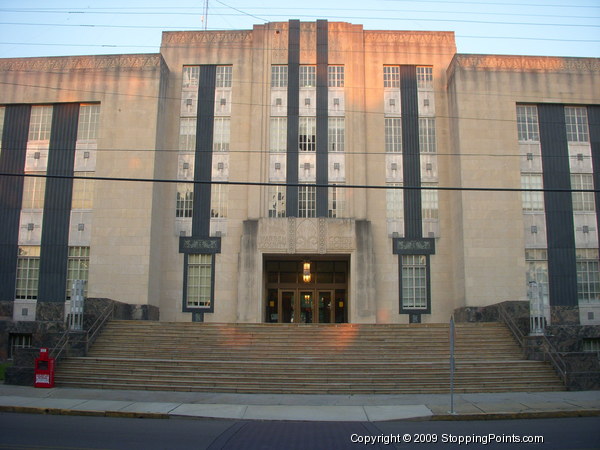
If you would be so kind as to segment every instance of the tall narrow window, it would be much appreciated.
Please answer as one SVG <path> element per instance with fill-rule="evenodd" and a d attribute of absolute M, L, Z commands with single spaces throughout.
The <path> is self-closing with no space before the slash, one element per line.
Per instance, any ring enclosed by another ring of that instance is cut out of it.
<path fill-rule="evenodd" d="M 427 259 L 425 255 L 401 255 L 402 263 L 402 307 L 406 309 L 426 309 L 428 297 L 427 294 Z"/>
<path fill-rule="evenodd" d="M 221 118 L 215 118 L 214 122 L 213 143 L 213 151 L 218 152 L 229 151 L 230 147 L 230 118 L 219 117 Z"/>
<path fill-rule="evenodd" d="M 286 203 L 285 199 L 286 191 L 286 186 L 269 186 L 268 191 L 268 217 L 275 218 L 280 218 L 285 217 L 286 211 Z"/>
<path fill-rule="evenodd" d="M 207 254 L 188 254 L 186 302 L 188 308 L 200 307 L 207 308 L 211 306 L 212 292 L 212 265 L 213 255 Z"/>
<path fill-rule="evenodd" d="M 400 88 L 400 66 L 384 66 L 383 71 L 384 69 L 384 88 Z"/>
<path fill-rule="evenodd" d="M 213 184 L 211 188 L 211 218 L 226 218 L 228 213 L 227 209 L 228 191 L 228 186 L 221 184 Z"/>
<path fill-rule="evenodd" d="M 287 117 L 272 117 L 270 121 L 270 139 L 269 150 L 272 152 L 285 152 L 287 148 Z"/>
<path fill-rule="evenodd" d="M 567 140 L 570 142 L 589 142 L 589 134 L 587 113 L 587 109 L 584 107 L 565 107 L 565 116 L 567 135 Z"/>
<path fill-rule="evenodd" d="M 388 188 L 386 190 L 386 210 L 388 219 L 397 220 L 403 218 L 403 190 L 397 188 L 403 185 L 399 183 L 387 183 Z"/>
<path fill-rule="evenodd" d="M 328 87 L 344 87 L 344 66 L 328 66 Z"/>
<path fill-rule="evenodd" d="M 422 202 L 422 219 L 438 219 L 438 189 L 426 189 L 426 187 L 435 185 L 424 183 L 422 185 L 423 189 L 421 190 Z"/>
<path fill-rule="evenodd" d="M 600 277 L 599 270 L 598 249 L 576 249 L 577 267 L 577 279 L 578 295 L 579 301 L 587 303 L 600 303 Z"/>
<path fill-rule="evenodd" d="M 84 295 L 87 295 L 87 283 L 89 272 L 89 247 L 82 247 L 79 246 L 75 247 L 69 247 L 69 252 L 67 270 L 66 298 L 71 299 L 72 286 L 75 280 L 82 280 L 86 281 L 84 289 Z"/>
<path fill-rule="evenodd" d="M 316 152 L 316 117 L 299 117 L 299 151 L 304 152 Z"/>
<path fill-rule="evenodd" d="M 343 117 L 330 117 L 328 120 L 329 127 L 328 128 L 328 144 L 330 152 L 344 152 L 345 134 L 345 123 Z"/>
<path fill-rule="evenodd" d="M 46 179 L 42 176 L 25 176 L 24 178 L 22 204 L 22 209 L 26 210 L 29 209 L 44 209 L 44 203 Z M 36 175 L 44 175 L 44 173 L 36 173 Z"/>
<path fill-rule="evenodd" d="M 20 246 L 18 251 L 16 283 L 16 289 L 15 298 L 20 299 L 37 299 L 39 275 L 40 253 L 40 246 Z"/>
<path fill-rule="evenodd" d="M 316 217 L 316 187 L 307 185 L 298 187 L 298 205 L 299 209 L 298 213 L 299 217 Z"/>
<path fill-rule="evenodd" d="M 189 183 L 178 183 L 177 186 L 176 209 L 176 217 L 187 218 L 192 217 L 193 207 L 193 184 Z"/>
<path fill-rule="evenodd" d="M 594 192 L 572 192 L 573 209 L 574 211 L 583 212 L 591 212 L 595 211 L 595 201 Z M 571 188 L 574 190 L 588 190 L 593 191 L 594 188 L 593 183 L 593 174 L 571 174 Z"/>
<path fill-rule="evenodd" d="M 98 137 L 98 131 L 100 111 L 100 105 L 96 104 L 82 104 L 80 107 L 77 139 L 78 141 L 85 140 L 96 140 Z"/>
<path fill-rule="evenodd" d="M 91 210 L 93 207 L 93 197 L 95 180 L 77 178 L 73 180 L 72 209 L 75 210 Z M 93 172 L 78 172 L 74 174 L 78 177 L 88 177 L 93 175 Z"/>
<path fill-rule="evenodd" d="M 426 66 L 417 66 L 416 70 L 417 78 L 417 85 L 418 89 L 433 89 L 433 68 Z"/>
<path fill-rule="evenodd" d="M 200 66 L 183 66 L 183 73 L 182 88 L 184 89 L 193 88 L 197 88 L 199 84 L 199 80 Z"/>
<path fill-rule="evenodd" d="M 402 152 L 402 141 L 401 122 L 401 118 L 385 118 L 385 148 L 386 152 L 391 153 L 398 153 Z"/>
<path fill-rule="evenodd" d="M 535 105 L 517 105 L 517 118 L 518 140 L 522 142 L 532 141 L 533 142 L 539 142 L 539 126 L 537 108 Z"/>
<path fill-rule="evenodd" d="M 232 66 L 217 66 L 216 71 L 216 88 L 228 88 L 232 86 Z"/>
<path fill-rule="evenodd" d="M 28 140 L 30 141 L 49 140 L 50 136 L 53 106 L 33 106 L 31 110 L 30 122 Z"/>
<path fill-rule="evenodd" d="M 300 66 L 299 73 L 299 87 L 316 87 L 316 66 Z"/>
<path fill-rule="evenodd" d="M 522 194 L 523 211 L 544 211 L 544 197 L 542 191 L 523 191 Z M 529 174 L 525 173 L 521 175 L 521 185 L 523 189 L 543 189 L 542 174 Z"/>
<path fill-rule="evenodd" d="M 435 122 L 435 118 L 419 118 L 419 147 L 421 153 L 436 153 L 436 141 Z"/>
<path fill-rule="evenodd" d="M 286 88 L 288 85 L 288 66 L 284 65 L 274 65 L 271 69 L 271 88 Z"/>
<path fill-rule="evenodd" d="M 329 188 L 328 203 L 328 216 L 331 218 L 341 218 L 345 217 L 345 209 L 346 205 L 345 196 L 345 190 L 343 186 L 335 185 Z"/>
<path fill-rule="evenodd" d="M 525 253 L 525 257 L 527 265 L 527 272 L 526 276 L 528 285 L 529 287 L 529 283 L 535 281 L 538 286 L 538 290 L 541 294 L 544 304 L 548 304 L 548 272 L 547 249 L 526 249 Z"/>
<path fill-rule="evenodd" d="M 196 132 L 197 118 L 185 118 L 181 117 L 180 120 L 179 147 L 179 151 L 191 152 L 195 152 L 196 142 Z"/>

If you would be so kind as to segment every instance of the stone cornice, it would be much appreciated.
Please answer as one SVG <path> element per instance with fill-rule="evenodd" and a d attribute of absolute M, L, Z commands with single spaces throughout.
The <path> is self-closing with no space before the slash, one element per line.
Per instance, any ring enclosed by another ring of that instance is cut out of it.
<path fill-rule="evenodd" d="M 448 70 L 450 75 L 458 69 L 482 71 L 490 71 L 537 72 L 568 72 L 572 73 L 583 72 L 596 72 L 600 71 L 600 59 L 596 58 L 581 58 L 559 57 L 504 55 L 457 54 L 454 58 Z"/>
<path fill-rule="evenodd" d="M 234 31 L 187 31 L 163 32 L 162 39 L 162 47 L 175 45 L 187 45 L 213 43 L 248 42 L 252 41 L 253 36 L 251 30 L 236 30 Z"/>
<path fill-rule="evenodd" d="M 46 72 L 55 72 L 77 70 L 95 71 L 102 70 L 119 70 L 128 69 L 143 70 L 159 68 L 162 63 L 162 56 L 159 54 L 126 54 L 124 55 L 100 55 L 78 56 L 54 57 L 26 58 L 20 58 L 0 59 L 0 71 L 18 71 L 29 72 L 33 71 Z"/>
<path fill-rule="evenodd" d="M 364 30 L 364 39 L 366 43 L 388 44 L 408 44 L 431 45 L 436 45 L 455 46 L 455 41 L 454 32 L 440 32 L 418 31 L 372 31 Z"/>

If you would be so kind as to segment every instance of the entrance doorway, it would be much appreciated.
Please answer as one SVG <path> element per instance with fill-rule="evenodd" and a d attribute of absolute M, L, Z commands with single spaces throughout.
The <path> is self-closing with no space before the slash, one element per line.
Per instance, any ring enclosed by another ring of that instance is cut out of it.
<path fill-rule="evenodd" d="M 306 324 L 329 323 L 347 323 L 347 294 L 348 260 L 330 261 L 323 260 L 311 261 L 311 275 L 308 281 L 304 276 L 304 263 L 308 260 L 304 259 L 300 261 L 266 261 L 265 265 L 267 277 L 267 295 L 265 311 L 265 322 L 270 323 L 301 323 Z"/>

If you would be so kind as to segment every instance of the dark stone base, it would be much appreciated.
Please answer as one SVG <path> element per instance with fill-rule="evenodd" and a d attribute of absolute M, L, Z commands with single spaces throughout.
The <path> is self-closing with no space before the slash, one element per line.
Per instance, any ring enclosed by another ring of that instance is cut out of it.
<path fill-rule="evenodd" d="M 10 301 L 0 301 L 0 321 L 3 320 L 10 320 L 13 318 L 14 302 Z"/>
<path fill-rule="evenodd" d="M 38 300 L 36 307 L 36 321 L 65 321 L 65 302 L 39 302 Z"/>
<path fill-rule="evenodd" d="M 16 367 L 12 366 L 7 368 L 5 374 L 5 384 L 16 385 L 29 386 L 33 386 L 34 380 L 34 367 Z"/>
<path fill-rule="evenodd" d="M 578 306 L 551 306 L 551 325 L 580 325 L 580 314 Z"/>

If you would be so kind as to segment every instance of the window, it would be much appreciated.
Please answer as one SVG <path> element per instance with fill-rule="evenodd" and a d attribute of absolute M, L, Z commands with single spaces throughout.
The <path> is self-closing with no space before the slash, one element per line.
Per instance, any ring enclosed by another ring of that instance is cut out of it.
<path fill-rule="evenodd" d="M 96 104 L 81 104 L 80 108 L 78 126 L 78 131 L 77 140 L 93 140 L 97 139 L 98 131 L 100 109 L 100 105 Z"/>
<path fill-rule="evenodd" d="M 578 298 L 580 302 L 591 303 L 600 303 L 600 277 L 599 272 L 598 249 L 576 249 L 576 254 Z"/>
<path fill-rule="evenodd" d="M 287 118 L 283 117 L 272 117 L 270 123 L 270 141 L 269 150 L 272 152 L 286 152 L 287 148 Z"/>
<path fill-rule="evenodd" d="M 573 210 L 579 212 L 591 212 L 595 211 L 595 201 L 594 192 L 572 192 Z M 574 191 L 580 189 L 593 191 L 594 187 L 593 184 L 593 178 L 592 174 L 571 174 L 571 187 Z"/>
<path fill-rule="evenodd" d="M 88 210 L 93 208 L 93 197 L 95 180 L 87 179 L 74 179 L 73 183 L 72 204 L 71 208 L 74 210 L 88 209 Z M 76 172 L 74 176 L 81 177 L 88 177 L 93 175 L 93 172 Z"/>
<path fill-rule="evenodd" d="M 273 218 L 281 218 L 286 216 L 286 202 L 285 198 L 286 192 L 286 186 L 268 186 L 268 217 Z"/>
<path fill-rule="evenodd" d="M 298 186 L 298 205 L 299 209 L 298 214 L 299 217 L 316 217 L 316 186 Z"/>
<path fill-rule="evenodd" d="M 400 88 L 400 66 L 384 66 L 384 88 Z"/>
<path fill-rule="evenodd" d="M 186 89 L 187 88 L 197 88 L 199 84 L 199 78 L 200 66 L 183 66 L 183 73 L 182 88 Z"/>
<path fill-rule="evenodd" d="M 316 87 L 316 66 L 300 66 L 299 71 L 299 87 Z"/>
<path fill-rule="evenodd" d="M 230 118 L 215 118 L 214 122 L 213 141 L 213 151 L 216 152 L 229 151 L 230 137 Z"/>
<path fill-rule="evenodd" d="M 67 271 L 66 299 L 71 299 L 72 287 L 75 280 L 85 280 L 84 295 L 87 296 L 87 285 L 89 270 L 89 247 L 69 247 L 69 251 Z"/>
<path fill-rule="evenodd" d="M 328 87 L 344 87 L 344 66 L 328 66 Z"/>
<path fill-rule="evenodd" d="M 600 352 L 600 339 L 598 338 L 584 338 L 582 341 L 582 348 L 583 352 Z"/>
<path fill-rule="evenodd" d="M 517 105 L 517 118 L 518 140 L 522 142 L 532 141 L 535 142 L 539 142 L 539 127 L 537 109 L 536 105 Z"/>
<path fill-rule="evenodd" d="M 227 216 L 228 186 L 221 184 L 212 184 L 211 191 L 211 218 L 226 218 Z"/>
<path fill-rule="evenodd" d="M 328 141 L 329 151 L 334 152 L 344 152 L 345 130 L 345 122 L 343 117 L 330 117 L 328 120 Z"/>
<path fill-rule="evenodd" d="M 544 201 L 543 192 L 539 191 L 523 191 L 522 193 L 523 211 L 544 211 Z M 521 174 L 521 183 L 522 189 L 543 189 L 542 175 L 540 174 Z"/>
<path fill-rule="evenodd" d="M 567 140 L 570 142 L 589 142 L 589 133 L 588 126 L 587 109 L 584 107 L 565 107 L 565 116 L 567 135 Z"/>
<path fill-rule="evenodd" d="M 533 281 L 537 282 L 539 291 L 542 296 L 544 304 L 548 305 L 548 274 L 547 249 L 526 249 L 525 256 L 527 267 L 526 279 L 528 284 Z"/>
<path fill-rule="evenodd" d="M 331 218 L 341 218 L 345 217 L 345 208 L 346 204 L 345 199 L 345 189 L 340 186 L 335 185 L 332 187 L 328 188 L 328 216 Z"/>
<path fill-rule="evenodd" d="M 387 218 L 394 220 L 403 219 L 403 190 L 395 187 L 400 187 L 403 185 L 399 183 L 387 183 L 388 188 L 386 190 L 386 204 Z"/>
<path fill-rule="evenodd" d="M 407 309 L 426 309 L 428 297 L 427 294 L 427 259 L 425 255 L 401 255 L 402 263 L 402 308 Z"/>
<path fill-rule="evenodd" d="M 194 152 L 196 145 L 196 134 L 197 118 L 180 118 L 179 148 L 180 151 Z"/>
<path fill-rule="evenodd" d="M 186 301 L 187 307 L 202 307 L 206 308 L 211 306 L 212 294 L 212 263 L 213 257 L 209 254 L 189 254 L 187 257 L 187 280 Z"/>
<path fill-rule="evenodd" d="M 217 66 L 216 71 L 216 88 L 230 88 L 232 85 L 232 66 Z"/>
<path fill-rule="evenodd" d="M 429 184 L 423 183 L 422 185 L 423 189 L 421 190 L 422 204 L 422 219 L 438 219 L 438 189 L 426 189 L 427 186 L 436 186 L 433 184 Z"/>
<path fill-rule="evenodd" d="M 433 80 L 432 67 L 421 66 L 417 66 L 416 70 L 417 78 L 417 85 L 418 89 L 433 89 Z"/>
<path fill-rule="evenodd" d="M 435 122 L 435 118 L 419 118 L 419 147 L 421 153 L 436 153 L 436 141 Z"/>
<path fill-rule="evenodd" d="M 316 152 L 316 117 L 299 117 L 299 151 L 304 152 Z"/>
<path fill-rule="evenodd" d="M 192 217 L 193 207 L 193 184 L 189 183 L 178 183 L 177 186 L 176 211 L 176 217 L 188 218 Z"/>
<path fill-rule="evenodd" d="M 22 348 L 31 348 L 32 344 L 32 334 L 16 333 L 9 333 L 9 350 L 8 359 L 12 359 L 15 353 L 15 350 Z"/>
<path fill-rule="evenodd" d="M 39 140 L 49 140 L 50 138 L 52 116 L 53 106 L 33 106 L 31 111 L 28 140 L 32 141 Z"/>
<path fill-rule="evenodd" d="M 385 151 L 389 153 L 398 153 L 402 152 L 402 141 L 401 122 L 401 118 L 385 118 Z"/>
<path fill-rule="evenodd" d="M 16 290 L 15 297 L 18 299 L 37 299 L 39 274 L 40 254 L 40 246 L 20 246 L 18 251 L 16 283 Z"/>
<path fill-rule="evenodd" d="M 284 65 L 275 65 L 271 67 L 271 88 L 286 88 L 288 85 L 288 66 Z"/>
<path fill-rule="evenodd" d="M 22 209 L 44 209 L 44 201 L 46 180 L 44 177 L 32 176 L 25 176 L 24 178 L 22 204 Z M 46 173 L 40 172 L 35 175 L 43 175 Z"/>

